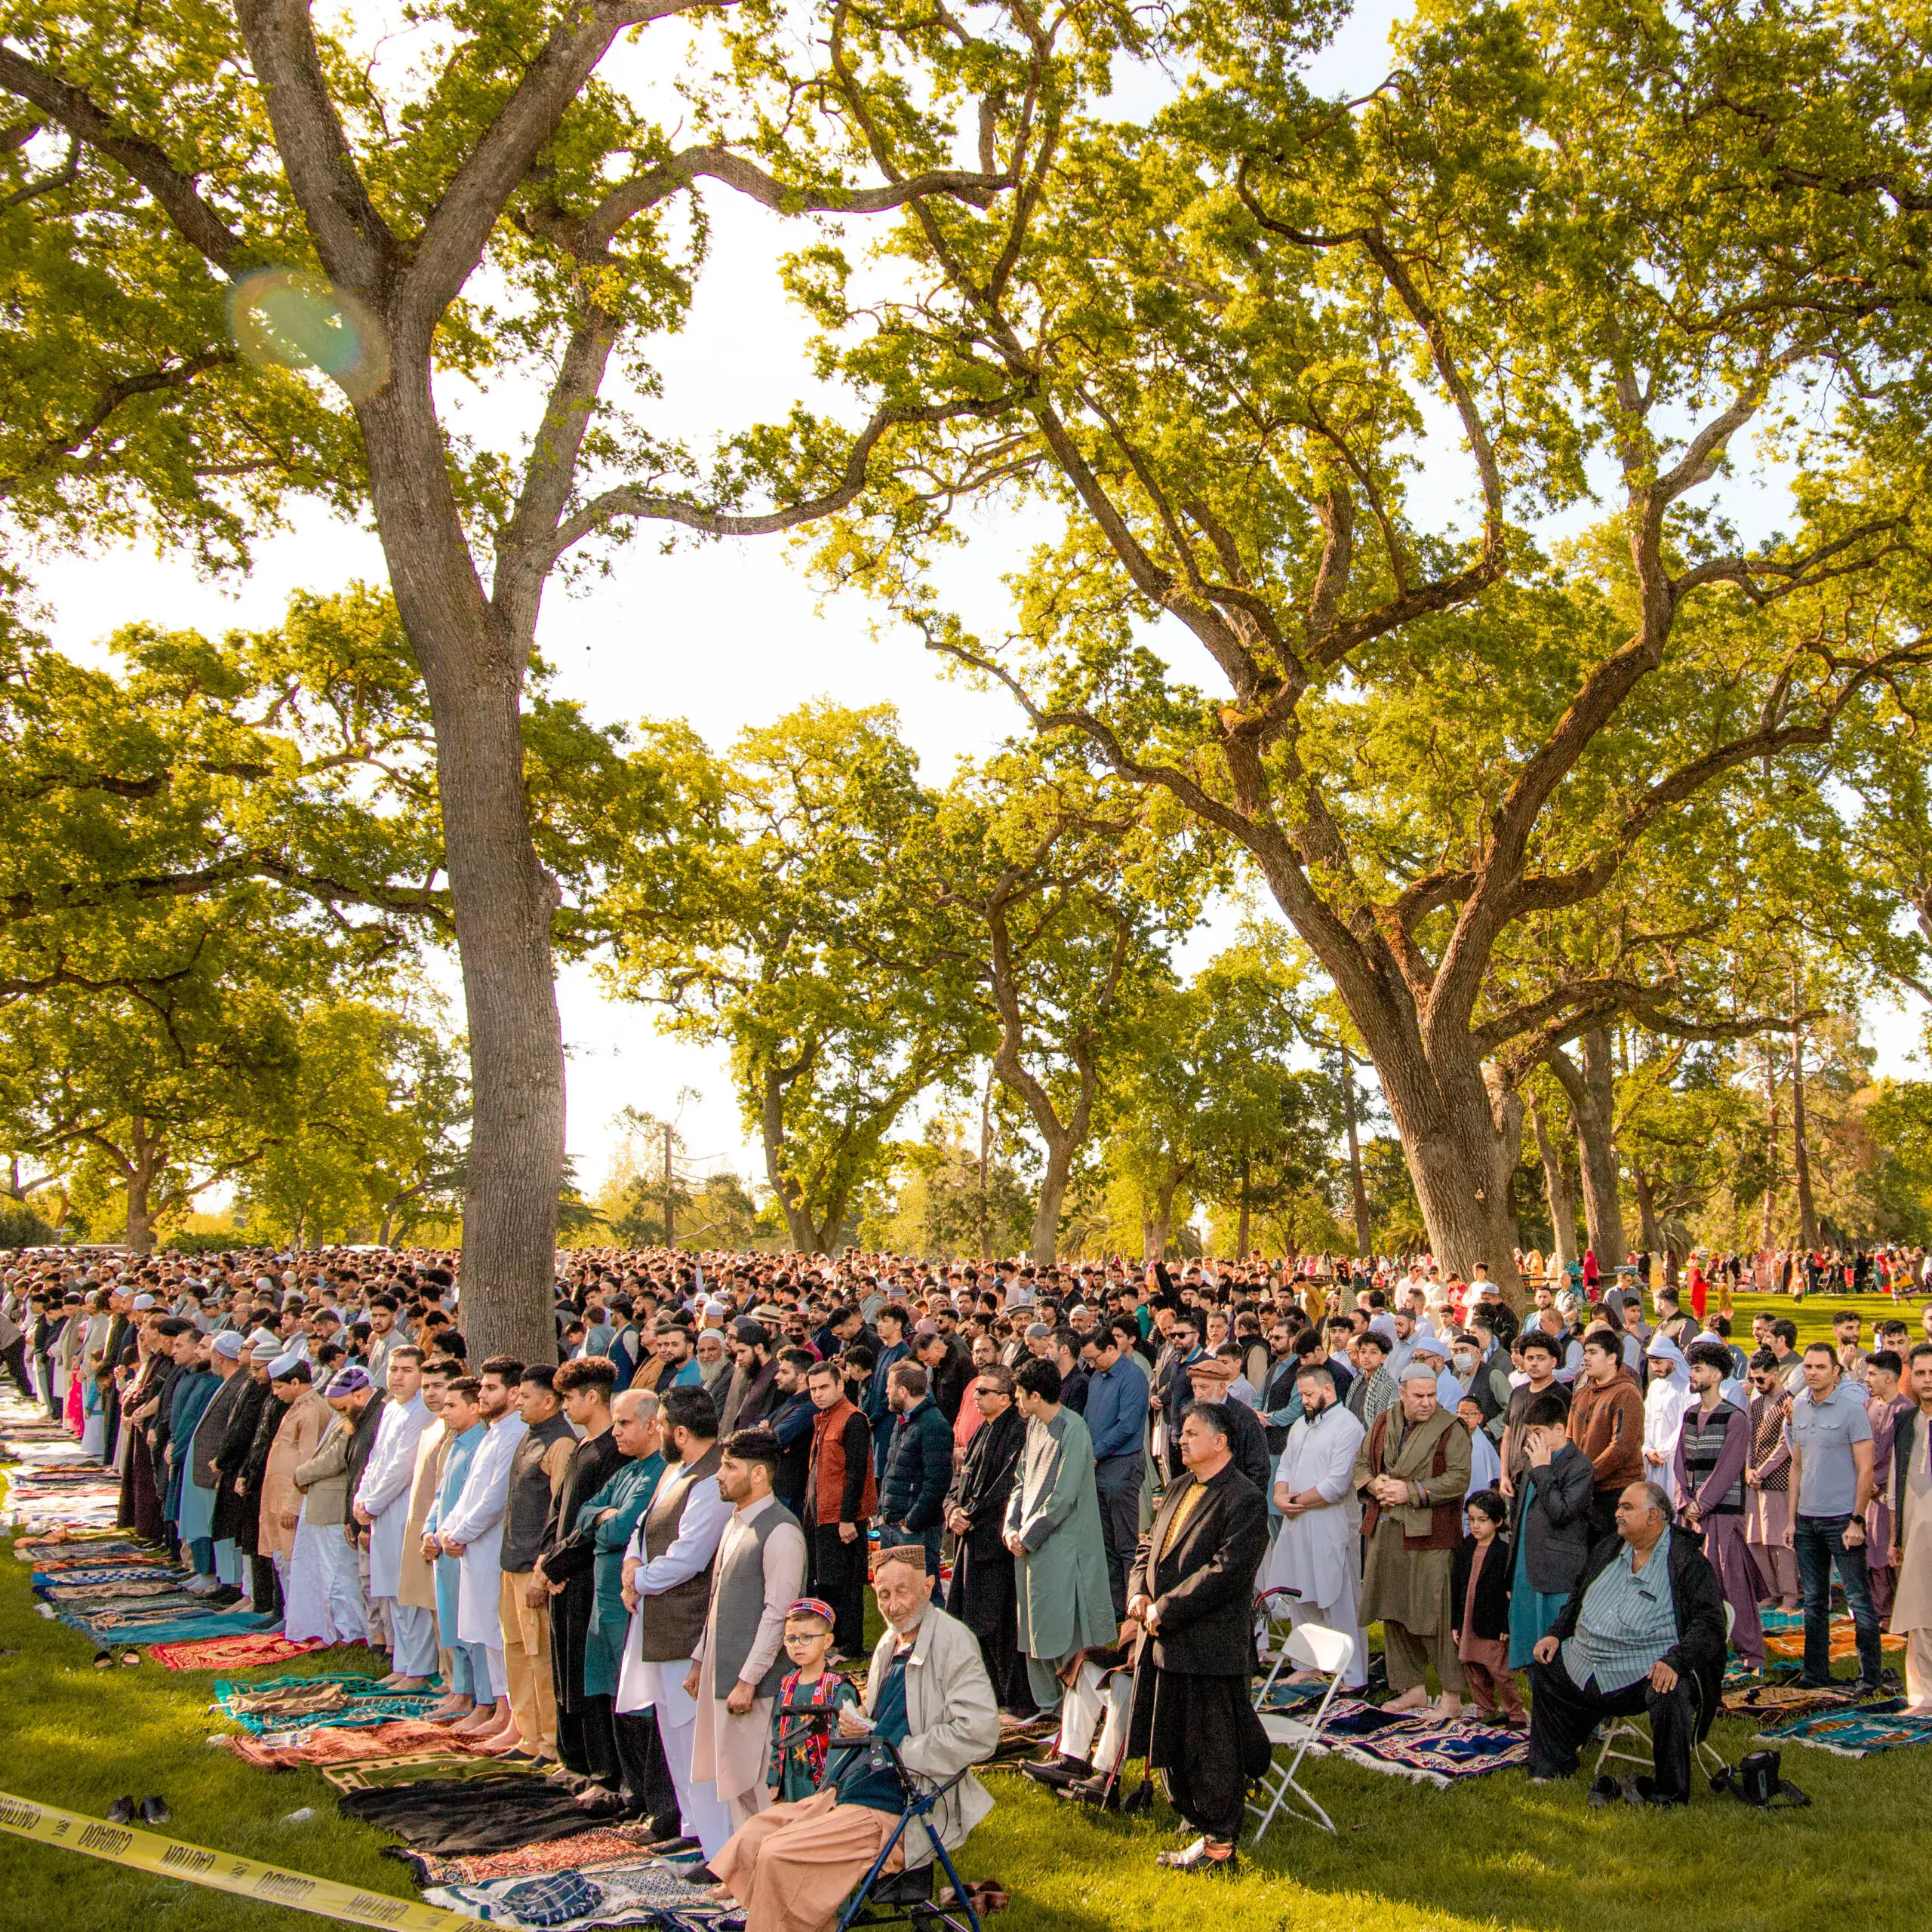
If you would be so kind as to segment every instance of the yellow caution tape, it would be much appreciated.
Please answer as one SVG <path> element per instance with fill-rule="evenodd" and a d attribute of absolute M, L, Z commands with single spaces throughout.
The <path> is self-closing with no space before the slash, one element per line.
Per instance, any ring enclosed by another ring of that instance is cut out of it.
<path fill-rule="evenodd" d="M 33 1841 L 60 1846 L 133 1869 L 353 1923 L 401 1932 L 474 1932 L 478 1921 L 471 1917 L 328 1880 L 310 1877 L 242 1857 L 184 1844 L 150 1832 L 106 1823 L 5 1794 L 0 1794 L 0 1830 Z"/>

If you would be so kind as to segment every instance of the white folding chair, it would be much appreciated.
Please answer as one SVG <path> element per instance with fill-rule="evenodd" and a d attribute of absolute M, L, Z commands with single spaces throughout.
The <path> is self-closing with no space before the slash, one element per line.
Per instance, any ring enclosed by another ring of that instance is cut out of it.
<path fill-rule="evenodd" d="M 1275 1668 L 1284 1660 L 1300 1669 L 1316 1672 L 1327 1679 L 1327 1690 L 1309 1716 L 1295 1716 L 1267 1710 L 1257 1712 L 1272 1747 L 1294 1751 L 1288 1764 L 1272 1764 L 1260 1783 L 1263 1804 L 1251 1804 L 1246 1807 L 1259 1818 L 1251 1843 L 1259 1844 L 1278 1814 L 1283 1811 L 1333 1833 L 1337 1829 L 1326 1812 L 1298 1780 L 1299 1767 L 1309 1751 L 1322 1743 L 1322 1727 L 1356 1649 L 1353 1635 L 1313 1624 L 1303 1624 L 1286 1635 Z"/>
<path fill-rule="evenodd" d="M 1601 1728 L 1603 1745 L 1592 1775 L 1594 1780 L 1604 1777 L 1605 1762 L 1612 1759 L 1630 1762 L 1649 1772 L 1654 1770 L 1654 1743 L 1647 1715 L 1632 1715 L 1607 1720 Z M 1694 1765 L 1715 1783 L 1728 1776 L 1730 1767 L 1709 1739 L 1708 1732 L 1694 1743 Z M 1727 1655 L 1735 1620 L 1735 1609 L 1727 1602 L 1724 1611 Z M 1619 1749 L 1620 1743 L 1634 1746 L 1635 1749 Z"/>

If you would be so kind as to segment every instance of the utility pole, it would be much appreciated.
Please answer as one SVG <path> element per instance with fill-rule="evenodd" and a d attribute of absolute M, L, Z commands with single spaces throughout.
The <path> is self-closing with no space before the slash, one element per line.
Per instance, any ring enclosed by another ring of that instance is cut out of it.
<path fill-rule="evenodd" d="M 665 1244 L 674 1251 L 676 1246 L 675 1228 L 675 1183 L 672 1160 L 672 1127 L 667 1121 L 663 1127 L 664 1175 L 664 1211 Z"/>

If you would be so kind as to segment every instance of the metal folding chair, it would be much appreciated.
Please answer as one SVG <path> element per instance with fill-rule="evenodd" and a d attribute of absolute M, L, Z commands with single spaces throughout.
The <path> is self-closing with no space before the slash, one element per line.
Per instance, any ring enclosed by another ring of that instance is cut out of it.
<path fill-rule="evenodd" d="M 1599 1732 L 1604 1742 L 1592 1774 L 1593 1781 L 1605 1777 L 1605 1764 L 1613 1759 L 1640 1766 L 1644 1770 L 1654 1772 L 1654 1743 L 1647 1715 L 1634 1715 L 1607 1720 Z M 1716 1714 L 1702 1712 L 1700 1690 L 1694 1678 L 1691 1693 L 1698 1701 L 1697 1735 L 1694 1743 L 1693 1765 L 1704 1773 L 1715 1789 L 1721 1789 L 1731 1776 L 1731 1768 L 1709 1739 L 1709 1721 Z M 1727 1654 L 1735 1619 L 1734 1610 L 1727 1602 L 1724 1608 Z M 1620 1749 L 1622 1745 L 1634 1746 L 1635 1749 Z"/>
<path fill-rule="evenodd" d="M 1297 1778 L 1301 1762 L 1309 1750 L 1323 1743 L 1322 1729 L 1356 1647 L 1352 1635 L 1305 1623 L 1288 1632 L 1280 1643 L 1280 1654 L 1260 1694 L 1265 1697 L 1284 1660 L 1298 1669 L 1316 1671 L 1328 1680 L 1326 1690 L 1310 1715 L 1300 1716 L 1257 1709 L 1258 1715 L 1272 1746 L 1294 1752 L 1288 1764 L 1274 1764 L 1260 1783 L 1263 1804 L 1249 1804 L 1247 1808 L 1259 1818 L 1250 1843 L 1258 1844 L 1278 1814 L 1282 1811 L 1333 1833 L 1336 1829 L 1330 1817 Z"/>

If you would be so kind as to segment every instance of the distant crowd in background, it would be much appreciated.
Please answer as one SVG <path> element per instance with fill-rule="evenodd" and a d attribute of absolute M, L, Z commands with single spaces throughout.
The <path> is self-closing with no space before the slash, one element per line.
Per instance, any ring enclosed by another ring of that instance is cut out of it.
<path fill-rule="evenodd" d="M 1528 1732 L 1533 1776 L 1565 1776 L 1605 1715 L 1647 1710 L 1656 1740 L 1653 1802 L 1683 1802 L 1727 1658 L 1763 1667 L 1762 1609 L 1803 1613 L 1804 1685 L 1829 1684 L 1831 1580 L 1841 1583 L 1857 1639 L 1851 1697 L 1885 1692 L 1880 1632 L 1903 1637 L 1909 1703 L 1932 1707 L 1932 1312 L 1841 1311 L 1809 1348 L 1774 1299 L 1740 1316 L 1735 1296 L 1931 1293 L 1924 1251 L 1637 1257 L 1613 1270 L 1519 1254 L 1520 1313 L 1481 1266 L 1465 1281 L 1417 1257 L 1138 1264 L 573 1250 L 557 1257 L 554 1361 L 472 1358 L 455 1254 L 349 1251 L 183 1257 L 23 1253 L 4 1269 L 0 1358 L 14 1383 L 121 1476 L 123 1525 L 177 1552 L 209 1599 L 278 1615 L 289 1638 L 386 1646 L 395 1689 L 444 1684 L 438 1718 L 489 1747 L 537 1760 L 593 1814 L 649 1820 L 761 1927 L 822 1925 L 897 1805 L 837 1744 L 882 1722 L 896 1743 L 944 1729 L 959 1772 L 995 1746 L 999 1724 L 1058 1715 L 1057 1735 L 1027 1774 L 1075 1803 L 1117 1806 L 1122 1762 L 1143 1756 L 1198 1838 L 1161 1860 L 1187 1871 L 1226 1869 L 1269 1749 L 1253 1707 L 1256 1601 L 1348 1640 L 1346 1683 L 1364 1687 L 1376 1624 L 1393 1709 L 1449 1722 L 1472 1716 Z M 864 1655 L 867 1585 L 884 1620 L 860 1711 L 837 1665 Z M 989 1802 L 970 1780 L 954 1788 L 952 1844 Z M 823 1700 L 823 1722 L 788 1732 L 786 1712 Z M 923 1640 L 943 1666 L 906 1682 Z"/>

